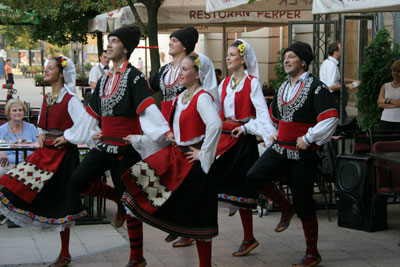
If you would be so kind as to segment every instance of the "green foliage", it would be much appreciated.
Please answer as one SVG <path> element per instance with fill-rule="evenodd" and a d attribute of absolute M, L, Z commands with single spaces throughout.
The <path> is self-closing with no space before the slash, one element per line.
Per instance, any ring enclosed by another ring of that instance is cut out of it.
<path fill-rule="evenodd" d="M 391 71 L 391 66 L 395 59 L 396 53 L 398 54 L 398 48 L 393 49 L 391 48 L 392 42 L 389 32 L 385 29 L 378 32 L 373 40 L 367 45 L 365 53 L 366 57 L 360 68 L 360 77 L 361 83 L 358 89 L 357 95 L 358 101 L 359 120 L 360 124 L 363 129 L 370 128 L 376 128 L 379 124 L 382 110 L 378 107 L 377 102 L 381 86 L 385 83 L 392 80 Z"/>
<path fill-rule="evenodd" d="M 25 49 L 34 49 L 38 47 L 38 43 L 34 41 L 31 37 L 31 35 L 32 31 L 30 27 L 18 25 L 7 25 L 3 26 L 0 26 L 0 34 L 1 34 L 5 35 L 7 42 L 7 44 L 8 48 Z"/>
<path fill-rule="evenodd" d="M 33 77 L 33 78 L 35 82 L 35 83 L 39 84 L 43 84 L 44 82 L 44 75 L 40 74 L 35 74 Z"/>
<path fill-rule="evenodd" d="M 85 63 L 84 68 L 85 71 L 90 71 L 92 67 L 92 66 L 90 62 L 86 62 L 88 63 Z"/>
<path fill-rule="evenodd" d="M 285 72 L 283 65 L 283 59 L 282 54 L 284 50 L 283 47 L 282 49 L 278 51 L 278 62 L 274 67 L 274 71 L 276 75 L 276 79 L 270 79 L 269 82 L 269 88 L 274 89 L 272 90 L 277 90 L 279 87 L 285 80 L 287 78 L 287 74 Z"/>

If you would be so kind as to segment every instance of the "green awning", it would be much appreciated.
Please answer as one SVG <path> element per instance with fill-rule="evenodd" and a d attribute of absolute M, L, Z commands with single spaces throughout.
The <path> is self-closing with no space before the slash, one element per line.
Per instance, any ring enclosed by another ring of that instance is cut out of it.
<path fill-rule="evenodd" d="M 36 14 L 28 12 L 23 12 L 14 10 L 9 7 L 2 4 L 0 4 L 0 25 L 7 24 L 12 25 L 16 25 L 39 24 L 39 22 Z"/>

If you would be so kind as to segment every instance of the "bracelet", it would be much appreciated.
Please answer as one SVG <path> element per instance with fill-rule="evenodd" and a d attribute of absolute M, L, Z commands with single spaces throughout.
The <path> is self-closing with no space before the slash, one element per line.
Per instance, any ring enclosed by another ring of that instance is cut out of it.
<path fill-rule="evenodd" d="M 388 98 L 386 98 L 384 102 L 384 104 L 388 104 Z"/>

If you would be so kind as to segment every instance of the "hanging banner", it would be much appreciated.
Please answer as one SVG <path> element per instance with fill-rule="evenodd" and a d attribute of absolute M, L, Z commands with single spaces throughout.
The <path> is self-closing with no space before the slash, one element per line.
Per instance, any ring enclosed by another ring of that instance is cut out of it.
<path fill-rule="evenodd" d="M 202 27 L 219 27 L 223 26 L 234 27 L 241 27 L 245 26 L 250 27 L 280 26 L 285 25 L 290 21 L 299 21 L 312 20 L 311 10 L 307 11 L 299 10 L 283 10 L 273 11 L 267 10 L 251 11 L 247 10 L 235 11 L 225 11 L 209 12 L 205 11 L 205 5 L 188 5 L 180 6 L 168 5 L 169 1 L 165 1 L 165 4 L 160 7 L 158 14 L 158 28 L 161 30 L 187 26 Z M 98 15 L 89 22 L 89 32 L 101 31 L 102 32 L 109 32 L 123 26 L 136 24 L 135 18 L 129 6 L 116 10 Z M 143 5 L 139 4 L 135 6 L 144 24 L 147 24 L 147 13 L 146 9 Z"/>
<path fill-rule="evenodd" d="M 243 0 L 206 0 L 206 12 L 224 11 L 235 11 L 243 9 L 250 11 L 279 11 L 283 10 L 287 11 L 298 10 L 312 10 L 312 0 L 259 0 L 255 1 Z"/>
<path fill-rule="evenodd" d="M 314 0 L 313 3 L 312 13 L 315 14 L 338 13 L 348 13 L 371 12 L 381 12 L 385 11 L 390 12 L 400 11 L 400 0 Z"/>

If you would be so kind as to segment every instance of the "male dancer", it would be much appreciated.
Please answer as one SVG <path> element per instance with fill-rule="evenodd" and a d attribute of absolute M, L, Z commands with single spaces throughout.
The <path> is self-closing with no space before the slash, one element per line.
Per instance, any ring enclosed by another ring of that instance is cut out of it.
<path fill-rule="evenodd" d="M 161 90 L 162 92 L 161 111 L 168 122 L 172 107 L 172 102 L 178 94 L 182 92 L 185 88 L 179 84 L 179 76 L 181 61 L 189 54 L 193 51 L 198 40 L 199 35 L 197 31 L 194 27 L 185 27 L 175 31 L 170 35 L 169 48 L 169 55 L 173 56 L 173 61 L 161 67 L 158 72 L 148 80 L 153 91 L 157 92 Z M 195 239 L 182 237 L 177 240 L 179 241 L 173 243 L 173 247 L 182 247 L 191 245 Z M 171 242 L 174 238 L 168 237 L 165 241 Z"/>
<path fill-rule="evenodd" d="M 274 231 L 279 232 L 283 231 L 287 228 L 294 213 L 300 217 L 304 232 L 307 247 L 305 255 L 301 261 L 291 266 L 315 266 L 323 260 L 317 250 L 318 230 L 318 223 L 316 215 L 316 204 L 313 198 L 313 190 L 318 158 L 316 151 L 322 144 L 329 141 L 336 128 L 338 121 L 338 115 L 333 98 L 326 85 L 320 81 L 307 71 L 310 64 L 314 57 L 310 46 L 302 42 L 296 42 L 284 50 L 284 68 L 289 78 L 284 81 L 276 92 L 271 107 L 271 119 L 278 124 L 278 134 L 274 143 L 256 162 L 247 174 L 249 184 L 275 202 L 282 210 L 282 219 Z M 293 207 L 271 180 L 277 177 L 281 177 L 285 170 L 289 170 L 290 183 L 293 195 Z"/>
<path fill-rule="evenodd" d="M 128 59 L 138 44 L 141 36 L 140 30 L 136 27 L 131 26 L 117 29 L 108 35 L 107 56 L 113 63 L 113 69 L 99 80 L 92 97 L 86 109 L 88 114 L 81 119 L 79 131 L 84 135 L 91 131 L 100 119 L 102 124 L 102 132 L 92 136 L 100 142 L 88 153 L 72 176 L 71 189 L 89 195 L 111 199 L 118 203 L 118 211 L 115 222 L 117 227 L 122 225 L 126 217 L 131 250 L 128 267 L 146 266 L 143 256 L 143 238 L 142 223 L 137 219 L 125 214 L 120 199 L 125 189 L 124 185 L 120 178 L 126 170 L 141 159 L 138 153 L 123 138 L 131 134 L 138 135 L 145 133 L 152 141 L 158 141 L 165 137 L 164 134 L 169 131 L 169 126 L 155 104 L 155 100 L 151 96 L 148 84 L 144 75 L 129 63 Z M 115 188 L 96 180 L 109 168 Z"/>
<path fill-rule="evenodd" d="M 172 106 L 172 102 L 178 94 L 182 92 L 185 88 L 179 84 L 179 76 L 181 61 L 189 54 L 193 51 L 198 40 L 199 35 L 197 31 L 194 27 L 185 27 L 175 31 L 170 35 L 169 48 L 169 55 L 173 56 L 173 61 L 161 67 L 158 72 L 149 79 L 150 86 L 155 93 L 161 90 L 162 94 L 161 109 L 164 116 L 168 121 Z"/>

